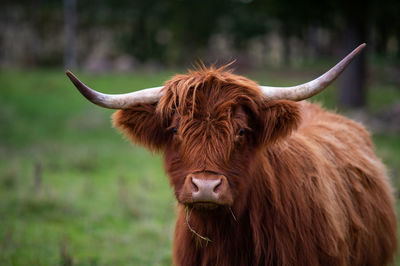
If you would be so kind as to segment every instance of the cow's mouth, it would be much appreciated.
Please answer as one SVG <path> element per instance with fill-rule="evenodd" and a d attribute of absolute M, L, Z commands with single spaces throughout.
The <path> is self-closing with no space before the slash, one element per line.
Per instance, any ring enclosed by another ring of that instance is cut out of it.
<path fill-rule="evenodd" d="M 218 208 L 222 206 L 222 205 L 219 204 L 214 202 L 208 201 L 199 201 L 197 202 L 193 202 L 189 204 L 188 204 L 191 208 L 199 210 L 213 210 Z"/>

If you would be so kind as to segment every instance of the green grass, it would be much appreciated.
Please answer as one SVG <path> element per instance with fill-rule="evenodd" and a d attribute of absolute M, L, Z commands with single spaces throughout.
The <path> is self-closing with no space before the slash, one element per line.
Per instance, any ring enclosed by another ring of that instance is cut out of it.
<path fill-rule="evenodd" d="M 171 244 L 174 220 L 174 205 L 173 194 L 164 175 L 161 159 L 140 148 L 132 146 L 111 128 L 110 117 L 112 111 L 95 107 L 82 98 L 68 81 L 62 71 L 37 71 L 0 73 L 1 88 L 0 111 L 0 265 L 59 265 L 71 260 L 78 265 L 171 265 Z M 92 76 L 82 75 L 82 79 L 89 84 L 104 91 L 121 91 L 159 84 L 168 77 L 168 73 L 156 75 L 132 75 Z"/>
<path fill-rule="evenodd" d="M 142 148 L 133 146 L 111 127 L 110 117 L 112 111 L 97 107 L 87 102 L 73 87 L 61 70 L 3 71 L 0 76 L 0 265 L 67 265 L 71 261 L 76 265 L 171 265 L 172 238 L 175 215 L 174 211 L 175 201 L 162 167 L 162 159 L 157 155 L 152 155 Z M 161 84 L 173 74 L 164 72 L 153 74 L 144 73 L 100 75 L 96 76 L 83 73 L 79 75 L 85 83 L 103 92 L 125 92 Z M 396 135 L 378 135 L 374 137 L 379 155 L 384 159 L 396 178 L 393 182 L 396 187 L 400 187 L 399 177 L 400 153 L 400 137 Z M 253 73 L 248 75 L 265 84 L 290 85 L 314 76 L 307 71 L 292 75 L 269 72 L 265 74 Z M 399 92 L 392 86 L 379 81 L 373 84 L 377 89 L 371 90 L 369 97 L 374 99 L 372 108 L 378 109 L 400 97 Z M 334 108 L 335 85 L 316 98 L 330 108 Z"/>

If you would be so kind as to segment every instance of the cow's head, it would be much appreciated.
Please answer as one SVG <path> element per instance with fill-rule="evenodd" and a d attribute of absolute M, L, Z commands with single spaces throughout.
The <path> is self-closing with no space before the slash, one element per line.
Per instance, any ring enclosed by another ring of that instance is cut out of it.
<path fill-rule="evenodd" d="M 261 148 L 287 135 L 297 124 L 299 117 L 296 103 L 288 100 L 271 100 L 263 96 L 258 85 L 250 80 L 233 74 L 223 69 L 203 69 L 190 72 L 186 75 L 177 75 L 165 84 L 162 95 L 157 103 L 138 104 L 126 109 L 119 110 L 113 116 L 114 125 L 125 133 L 128 138 L 153 150 L 164 151 L 165 167 L 171 182 L 175 190 L 176 197 L 179 202 L 197 209 L 214 209 L 219 206 L 231 206 L 235 202 L 245 202 L 239 199 L 245 197 L 249 186 L 252 182 L 251 177 L 253 159 Z"/>
<path fill-rule="evenodd" d="M 94 103 L 109 108 L 120 109 L 113 116 L 114 125 L 122 131 L 129 139 L 150 149 L 164 152 L 166 170 L 179 202 L 198 210 L 211 210 L 221 207 L 233 208 L 240 213 L 252 182 L 253 169 L 257 163 L 258 154 L 271 144 L 287 136 L 299 124 L 300 116 L 296 101 L 311 97 L 325 88 L 338 76 L 352 59 L 365 45 L 361 45 L 329 71 L 317 79 L 298 86 L 282 88 L 260 86 L 248 79 L 233 74 L 223 68 L 202 68 L 184 75 L 178 75 L 166 82 L 164 86 L 121 95 L 105 95 L 92 90 L 79 81 L 71 72 L 66 73 L 84 96 Z"/>

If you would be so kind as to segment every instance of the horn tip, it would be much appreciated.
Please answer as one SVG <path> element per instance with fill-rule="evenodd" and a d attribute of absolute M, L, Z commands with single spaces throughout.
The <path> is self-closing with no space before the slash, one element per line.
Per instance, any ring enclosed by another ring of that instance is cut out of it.
<path fill-rule="evenodd" d="M 359 51 L 360 51 L 364 49 L 367 45 L 366 43 L 363 43 L 361 44 L 354 50 Z"/>
<path fill-rule="evenodd" d="M 71 80 L 76 77 L 74 75 L 70 70 L 69 70 L 66 70 L 65 73 Z"/>

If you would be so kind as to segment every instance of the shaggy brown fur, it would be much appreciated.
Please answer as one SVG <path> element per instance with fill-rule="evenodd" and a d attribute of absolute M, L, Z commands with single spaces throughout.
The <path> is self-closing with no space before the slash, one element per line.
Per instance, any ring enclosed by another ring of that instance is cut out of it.
<path fill-rule="evenodd" d="M 164 151 L 165 167 L 179 203 L 181 188 L 187 175 L 196 171 L 211 171 L 224 174 L 227 178 L 234 197 L 234 205 L 213 210 L 193 209 L 178 203 L 178 216 L 175 229 L 173 259 L 175 265 L 386 265 L 392 261 L 397 246 L 396 235 L 396 221 L 391 190 L 384 166 L 374 154 L 374 148 L 368 133 L 361 125 L 307 102 L 275 101 L 263 98 L 257 84 L 243 77 L 237 76 L 224 69 L 204 68 L 184 75 L 177 75 L 165 84 L 165 93 L 157 104 L 140 104 L 113 114 L 114 125 L 122 130 L 130 139 L 152 150 Z"/>

